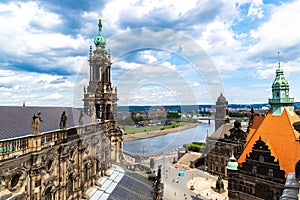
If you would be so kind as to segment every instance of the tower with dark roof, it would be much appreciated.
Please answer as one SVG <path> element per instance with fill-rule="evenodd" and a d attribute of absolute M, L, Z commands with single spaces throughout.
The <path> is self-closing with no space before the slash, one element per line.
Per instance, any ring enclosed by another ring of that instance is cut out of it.
<path fill-rule="evenodd" d="M 221 126 L 228 121 L 228 102 L 225 97 L 224 97 L 222 93 L 221 93 L 216 102 L 216 106 L 215 123 L 215 131 Z"/>

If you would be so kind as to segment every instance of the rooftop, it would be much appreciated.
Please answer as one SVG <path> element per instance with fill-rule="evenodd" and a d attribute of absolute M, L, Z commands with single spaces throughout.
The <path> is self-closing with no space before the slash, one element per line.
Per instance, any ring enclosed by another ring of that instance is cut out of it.
<path fill-rule="evenodd" d="M 257 121 L 253 123 L 247 138 L 244 150 L 238 160 L 239 165 L 246 161 L 246 157 L 250 154 L 254 145 L 259 138 L 267 144 L 271 152 L 271 155 L 275 157 L 275 161 L 279 161 L 280 169 L 285 171 L 286 177 L 290 172 L 294 172 L 294 165 L 300 158 L 299 150 L 300 152 L 299 133 L 293 128 L 293 123 L 300 121 L 300 119 L 294 112 L 294 115 L 290 115 L 288 111 L 285 108 L 281 116 L 272 116 L 272 109 L 261 123 L 257 117 Z"/>
<path fill-rule="evenodd" d="M 65 111 L 67 116 L 66 128 L 70 128 L 72 127 L 79 126 L 79 120 L 81 112 L 80 110 L 75 108 L 69 107 L 31 107 L 9 106 L 0 106 L 0 140 L 5 140 L 13 138 L 23 137 L 27 135 L 32 135 L 32 129 L 31 124 L 33 115 L 38 112 L 41 112 L 41 118 L 44 122 L 41 122 L 40 131 L 41 133 L 60 129 L 59 123 L 60 123 L 61 114 Z M 84 124 L 88 124 L 92 122 L 91 118 L 87 115 L 84 114 Z"/>

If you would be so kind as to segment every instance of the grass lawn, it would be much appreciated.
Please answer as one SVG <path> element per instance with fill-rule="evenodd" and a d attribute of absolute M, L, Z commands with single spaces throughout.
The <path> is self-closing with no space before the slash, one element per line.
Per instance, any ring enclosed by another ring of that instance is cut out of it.
<path fill-rule="evenodd" d="M 124 129 L 127 134 L 131 134 L 141 132 L 148 132 L 152 131 L 161 130 L 162 128 L 165 129 L 173 128 L 189 124 L 193 123 L 197 123 L 197 121 L 193 120 L 185 120 L 181 122 L 172 122 L 172 124 L 163 126 L 150 126 L 140 127 L 126 126 L 119 126 L 123 129 Z"/>

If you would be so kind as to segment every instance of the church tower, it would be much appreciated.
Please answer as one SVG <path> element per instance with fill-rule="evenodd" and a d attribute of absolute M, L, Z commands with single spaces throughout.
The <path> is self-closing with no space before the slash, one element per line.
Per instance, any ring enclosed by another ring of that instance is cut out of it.
<path fill-rule="evenodd" d="M 90 46 L 89 56 L 90 76 L 89 84 L 87 88 L 88 89 L 84 89 L 84 113 L 90 116 L 95 119 L 103 121 L 108 120 L 112 121 L 114 125 L 116 125 L 116 121 L 115 117 L 117 113 L 117 92 L 116 87 L 112 86 L 111 81 L 111 64 L 110 51 L 106 49 L 106 41 L 103 36 L 101 19 L 99 19 L 98 26 L 98 35 L 94 39 L 94 43 L 96 48 L 93 52 L 92 46 Z"/>
<path fill-rule="evenodd" d="M 269 99 L 269 104 L 271 105 L 272 111 L 273 116 L 281 116 L 284 109 L 286 109 L 289 113 L 289 114 L 293 116 L 294 114 L 294 98 L 291 98 L 289 92 L 289 85 L 286 79 L 285 79 L 283 70 L 280 66 L 280 61 L 278 67 L 276 70 L 276 76 L 274 81 L 272 85 L 272 98 Z"/>
<path fill-rule="evenodd" d="M 229 122 L 228 111 L 228 102 L 225 97 L 221 93 L 217 100 L 216 105 L 215 123 L 215 131 L 224 124 L 228 122 Z"/>
<path fill-rule="evenodd" d="M 107 124 L 110 129 L 108 136 L 110 141 L 110 158 L 118 162 L 122 159 L 122 150 L 123 132 L 118 126 L 116 118 L 117 114 L 117 91 L 116 87 L 111 85 L 111 62 L 110 51 L 106 49 L 106 41 L 102 33 L 102 26 L 101 19 L 99 19 L 98 26 L 98 35 L 94 38 L 95 50 L 90 45 L 89 56 L 90 78 L 88 87 L 84 89 L 84 113 L 90 116 L 94 122 L 103 122 L 103 124 L 107 123 Z"/>

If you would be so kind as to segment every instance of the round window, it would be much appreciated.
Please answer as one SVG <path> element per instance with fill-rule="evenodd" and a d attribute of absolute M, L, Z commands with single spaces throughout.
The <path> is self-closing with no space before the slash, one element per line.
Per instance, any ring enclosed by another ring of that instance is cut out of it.
<path fill-rule="evenodd" d="M 16 186 L 18 183 L 21 176 L 22 175 L 18 173 L 14 175 L 11 180 L 11 186 L 12 188 Z"/>

